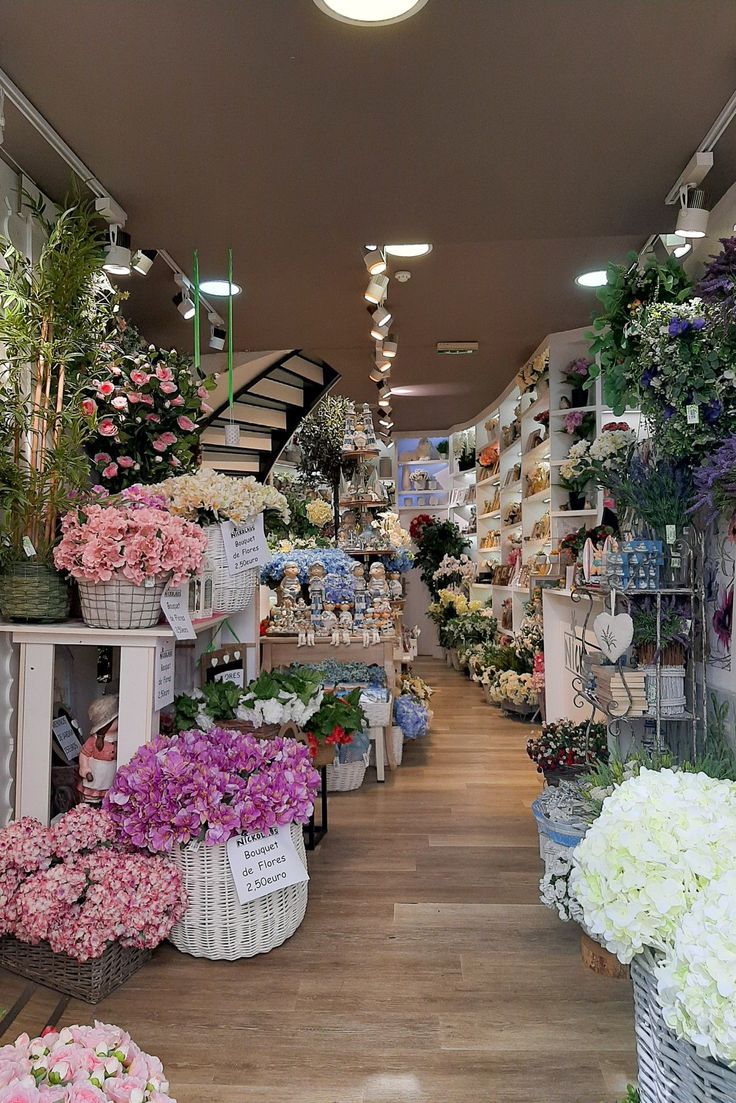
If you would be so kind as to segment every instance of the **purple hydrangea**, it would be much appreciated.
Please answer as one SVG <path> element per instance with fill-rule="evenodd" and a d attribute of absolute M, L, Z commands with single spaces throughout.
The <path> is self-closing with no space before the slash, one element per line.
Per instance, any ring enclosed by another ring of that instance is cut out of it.
<path fill-rule="evenodd" d="M 429 726 L 429 716 L 427 708 L 409 694 L 403 694 L 394 699 L 394 722 L 401 728 L 404 738 L 408 740 L 414 740 L 426 734 Z"/>
<path fill-rule="evenodd" d="M 290 739 L 258 740 L 253 734 L 214 728 L 204 733 L 198 730 L 183 732 L 171 738 L 159 737 L 139 748 L 132 760 L 120 768 L 103 804 L 114 822 L 121 840 L 139 849 L 169 853 L 174 845 L 202 839 L 206 845 L 220 845 L 239 832 L 267 831 L 274 826 L 308 821 L 319 786 L 319 773 L 312 767 L 307 746 Z"/>

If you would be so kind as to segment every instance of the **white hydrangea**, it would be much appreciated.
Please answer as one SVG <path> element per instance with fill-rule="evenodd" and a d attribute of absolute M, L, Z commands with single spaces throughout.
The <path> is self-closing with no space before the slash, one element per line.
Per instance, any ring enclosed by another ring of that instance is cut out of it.
<path fill-rule="evenodd" d="M 241 703 L 236 710 L 236 719 L 253 724 L 256 728 L 266 724 L 282 725 L 290 721 L 294 722 L 296 726 L 303 729 L 306 723 L 319 709 L 323 699 L 324 692 L 321 687 L 305 705 L 298 696 L 281 692 L 277 697 L 265 699 L 253 699 L 248 705 Z"/>
<path fill-rule="evenodd" d="M 242 524 L 268 509 L 278 510 L 286 522 L 291 518 L 286 498 L 272 486 L 259 484 L 253 477 L 232 477 L 213 471 L 200 469 L 194 474 L 170 478 L 157 485 L 155 489 L 167 498 L 169 511 L 188 520 L 210 523 L 228 520 Z"/>
<path fill-rule="evenodd" d="M 591 460 L 600 461 L 605 468 L 609 468 L 621 452 L 627 451 L 636 441 L 636 434 L 632 429 L 616 430 L 611 429 L 601 433 L 590 445 L 589 456 Z"/>
<path fill-rule="evenodd" d="M 675 930 L 674 939 L 657 968 L 658 991 L 666 1024 L 678 1035 L 697 1047 L 700 1053 L 729 1064 L 736 1063 L 736 927 L 733 922 L 736 911 L 736 869 L 732 869 L 704 887 L 697 895 L 690 910 L 682 917 Z"/>
<path fill-rule="evenodd" d="M 726 870 L 736 867 L 736 783 L 696 774 L 668 770 L 656 771 L 642 769 L 639 776 L 623 783 L 605 801 L 601 814 L 576 849 L 570 887 L 582 907 L 587 928 L 624 963 L 647 947 L 664 950 L 671 942 L 678 924 L 701 888 Z"/>
<path fill-rule="evenodd" d="M 559 855 L 549 864 L 544 877 L 540 881 L 539 885 L 540 893 L 540 902 L 549 908 L 556 911 L 560 919 L 564 922 L 572 921 L 579 922 L 582 918 L 582 910 L 576 899 L 570 894 L 569 883 L 569 878 L 572 866 L 572 851 L 569 856 L 565 855 Z"/>

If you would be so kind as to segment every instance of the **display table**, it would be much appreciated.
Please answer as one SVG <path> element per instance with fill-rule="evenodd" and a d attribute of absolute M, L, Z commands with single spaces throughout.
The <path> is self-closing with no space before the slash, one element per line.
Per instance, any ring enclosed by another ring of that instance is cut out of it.
<path fill-rule="evenodd" d="M 138 747 L 158 732 L 159 715 L 154 706 L 154 688 L 156 653 L 160 643 L 174 639 L 171 629 L 165 623 L 152 628 L 115 631 L 88 627 L 78 620 L 49 625 L 35 625 L 0 622 L 0 632 L 19 646 L 15 791 L 15 817 L 33 816 L 46 825 L 49 820 L 51 777 L 51 729 L 54 701 L 54 656 L 56 647 L 120 647 L 120 658 L 118 764 L 122 765 L 130 761 Z M 216 627 L 227 618 L 220 615 L 193 624 L 197 634 Z M 10 716 L 0 719 L 3 725 L 9 723 Z"/>
<path fill-rule="evenodd" d="M 390 693 L 398 692 L 397 681 L 397 667 L 394 655 L 396 636 L 385 637 L 379 643 L 363 646 L 361 636 L 354 636 L 349 644 L 341 644 L 336 648 L 326 641 L 317 641 L 314 646 L 297 647 L 297 636 L 282 636 L 275 635 L 261 637 L 261 666 L 264 671 L 288 666 L 292 663 L 318 663 L 331 659 L 343 662 L 359 662 L 383 666 L 386 673 L 387 687 Z M 377 780 L 384 781 L 384 764 L 386 760 L 392 770 L 396 768 L 390 725 L 385 728 L 369 728 L 369 735 L 375 745 Z"/>

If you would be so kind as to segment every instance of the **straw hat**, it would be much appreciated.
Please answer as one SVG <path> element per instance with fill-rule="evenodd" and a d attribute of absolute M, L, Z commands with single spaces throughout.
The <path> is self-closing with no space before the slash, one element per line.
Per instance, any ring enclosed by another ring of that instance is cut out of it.
<path fill-rule="evenodd" d="M 105 727 L 118 716 L 119 708 L 119 695 L 105 695 L 93 701 L 89 707 L 88 713 L 89 717 L 89 734 L 93 735 L 101 729 Z"/>

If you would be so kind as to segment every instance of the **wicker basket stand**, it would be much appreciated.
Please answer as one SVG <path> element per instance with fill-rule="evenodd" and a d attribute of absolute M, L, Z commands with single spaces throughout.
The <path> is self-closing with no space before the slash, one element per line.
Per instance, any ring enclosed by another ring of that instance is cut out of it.
<path fill-rule="evenodd" d="M 281 944 L 297 930 L 305 915 L 308 895 L 308 882 L 277 890 L 241 906 L 229 866 L 225 845 L 205 846 L 199 842 L 174 847 L 172 857 L 181 874 L 189 901 L 189 909 L 172 930 L 168 938 L 179 950 L 197 957 L 232 960 L 268 952 Z M 292 824 L 290 828 L 291 837 L 300 859 L 306 868 L 307 862 L 301 824 Z"/>
<path fill-rule="evenodd" d="M 252 599 L 256 586 L 258 574 L 257 568 L 241 571 L 235 574 L 231 573 L 225 552 L 225 548 L 220 525 L 209 525 L 204 529 L 208 544 L 206 556 L 213 571 L 213 611 L 221 613 L 237 612 L 247 607 Z"/>
<path fill-rule="evenodd" d="M 100 957 L 89 961 L 81 962 L 63 953 L 56 953 L 45 943 L 32 945 L 21 942 L 12 937 L 0 937 L 0 967 L 56 991 L 93 1004 L 99 1002 L 124 983 L 151 957 L 151 951 L 124 947 L 117 943 L 111 943 Z"/>
<path fill-rule="evenodd" d="M 362 785 L 369 762 L 370 752 L 369 750 L 356 761 L 347 763 L 336 762 L 327 766 L 327 792 L 344 792 L 356 790 Z"/>

